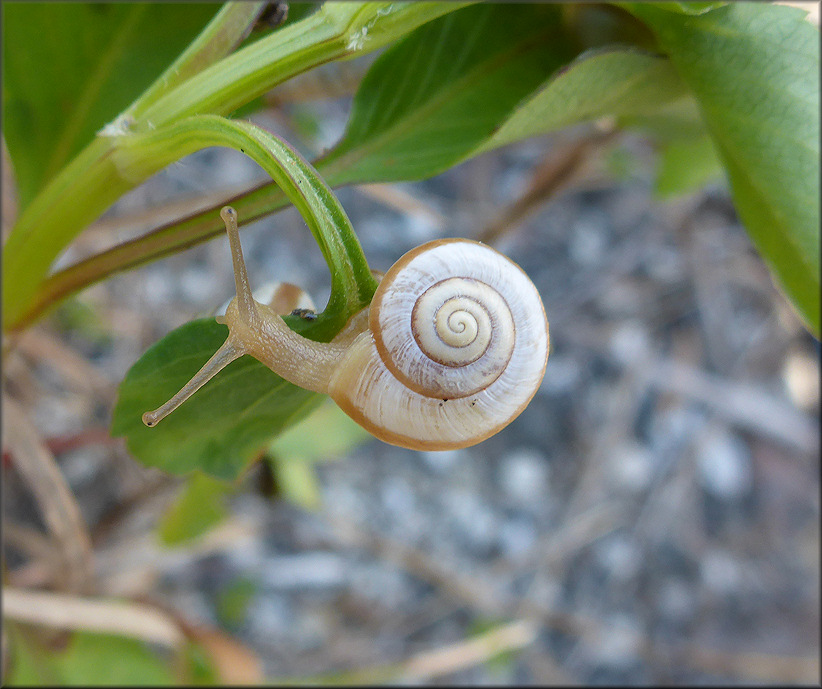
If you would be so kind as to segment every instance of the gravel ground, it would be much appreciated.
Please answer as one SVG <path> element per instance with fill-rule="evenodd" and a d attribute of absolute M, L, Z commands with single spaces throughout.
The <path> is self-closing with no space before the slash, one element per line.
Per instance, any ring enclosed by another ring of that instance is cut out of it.
<path fill-rule="evenodd" d="M 122 445 L 99 439 L 56 454 L 94 538 L 100 592 L 140 597 L 162 603 L 193 623 L 219 626 L 261 659 L 267 677 L 292 678 L 340 673 L 339 680 L 477 684 L 682 684 L 819 683 L 819 343 L 805 333 L 754 251 L 722 186 L 711 186 L 687 199 L 660 204 L 651 194 L 650 153 L 643 141 L 625 136 L 618 149 L 633 162 L 632 173 L 618 181 L 594 171 L 542 206 L 495 244 L 530 274 L 543 297 L 553 342 L 544 382 L 527 410 L 499 435 L 464 451 L 419 453 L 367 441 L 342 459 L 317 465 L 322 507 L 313 512 L 265 495 L 265 471 L 252 469 L 231 504 L 231 517 L 197 548 L 158 549 L 151 531 L 180 484 L 131 460 Z M 34 330 L 23 356 L 9 364 L 9 388 L 30 410 L 44 438 L 90 432 L 109 423 L 115 385 L 148 345 L 188 319 L 208 313 L 233 293 L 226 239 L 220 239 L 92 287 L 77 300 L 95 312 L 94 328 L 67 329 L 58 316 Z M 338 192 L 374 268 L 385 270 L 407 249 L 438 236 L 474 236 L 524 191 L 536 166 L 565 141 L 550 137 L 484 156 L 425 182 L 391 186 L 405 195 L 405 209 L 353 188 Z M 320 253 L 295 211 L 286 211 L 242 232 L 252 284 L 276 278 L 301 284 L 322 306 L 330 285 Z M 244 185 L 257 178 L 256 166 L 229 152 L 208 150 L 186 159 L 126 197 L 112 215 L 135 212 L 183 196 Z M 8 462 L 4 470 L 4 509 L 8 522 L 39 527 L 31 498 Z M 347 111 L 343 102 L 285 112 L 316 120 L 315 150 L 336 139 Z M 16 583 L 37 582 L 37 574 L 12 542 L 5 556 Z M 92 231 L 65 261 L 130 235 Z M 66 350 L 85 360 L 82 381 L 67 380 Z M 294 140 L 280 119 L 259 121 Z M 61 357 L 49 356 L 39 341 L 60 347 Z"/>

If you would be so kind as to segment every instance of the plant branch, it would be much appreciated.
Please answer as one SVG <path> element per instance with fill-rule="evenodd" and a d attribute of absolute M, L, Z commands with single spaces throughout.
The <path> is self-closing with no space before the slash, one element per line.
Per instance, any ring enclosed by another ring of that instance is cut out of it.
<path fill-rule="evenodd" d="M 186 639 L 177 622 L 161 611 L 148 605 L 107 600 L 85 598 L 55 593 L 3 587 L 3 612 L 5 617 L 22 622 L 66 630 L 91 631 L 135 638 L 173 648 L 180 646 Z"/>
<path fill-rule="evenodd" d="M 377 284 L 371 273 L 357 238 L 341 205 L 314 168 L 284 141 L 255 125 L 211 115 L 200 115 L 155 132 L 125 137 L 115 152 L 115 159 L 121 174 L 127 177 L 145 175 L 145 171 L 171 162 L 194 151 L 211 146 L 227 146 L 243 152 L 257 162 L 270 176 L 301 214 L 319 245 L 331 272 L 332 290 L 328 305 L 320 318 L 329 320 L 329 330 L 338 331 L 351 316 L 369 303 Z"/>
<path fill-rule="evenodd" d="M 264 2 L 227 2 L 200 34 L 179 57 L 118 119 L 136 120 L 155 102 L 188 79 L 232 52 L 249 34 L 254 24 L 268 3 Z"/>
<path fill-rule="evenodd" d="M 39 434 L 15 400 L 3 395 L 4 443 L 16 458 L 15 466 L 36 498 L 44 518 L 61 552 L 65 568 L 65 585 L 71 591 L 87 591 L 92 587 L 93 575 L 91 541 L 79 507 L 53 456 L 41 441 Z"/>
<path fill-rule="evenodd" d="M 403 3 L 379 2 L 337 3 L 324 3 L 317 12 L 221 60 L 156 101 L 135 126 L 159 127 L 199 113 L 229 114 L 292 76 L 329 61 L 365 54 L 384 46 L 424 23 L 470 4 L 431 2 Z"/>

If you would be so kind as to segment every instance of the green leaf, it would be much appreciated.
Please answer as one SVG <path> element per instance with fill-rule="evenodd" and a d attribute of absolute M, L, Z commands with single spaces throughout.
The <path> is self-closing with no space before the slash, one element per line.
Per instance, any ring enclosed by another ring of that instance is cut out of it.
<path fill-rule="evenodd" d="M 303 418 L 322 401 L 323 396 L 292 385 L 249 356 L 244 356 L 230 364 L 192 397 L 154 428 L 145 427 L 141 419 L 142 414 L 166 401 L 192 377 L 227 337 L 228 329 L 211 319 L 201 319 L 189 323 L 175 330 L 150 348 L 130 369 L 120 387 L 112 423 L 112 435 L 126 436 L 129 451 L 145 464 L 176 474 L 184 474 L 197 469 L 222 479 L 235 479 L 280 431 Z"/>
<path fill-rule="evenodd" d="M 660 150 L 654 190 L 658 197 L 665 198 L 694 191 L 710 181 L 722 176 L 723 169 L 713 144 L 709 136 L 705 135 L 694 139 L 671 141 Z"/>
<path fill-rule="evenodd" d="M 363 80 L 353 102 L 352 113 L 344 137 L 320 165 L 331 185 L 354 182 L 420 179 L 445 171 L 488 138 L 521 99 L 530 94 L 543 80 L 575 54 L 561 27 L 559 10 L 554 6 L 536 4 L 522 5 L 482 4 L 465 8 L 424 25 L 386 51 L 376 60 Z"/>
<path fill-rule="evenodd" d="M 215 604 L 216 614 L 221 625 L 233 629 L 241 626 L 247 614 L 249 607 L 253 600 L 258 588 L 257 583 L 252 579 L 246 578 L 241 576 L 231 582 L 217 593 Z"/>
<path fill-rule="evenodd" d="M 483 144 L 480 150 L 488 150 L 526 138 L 582 122 L 602 117 L 653 113 L 685 94 L 685 87 L 668 59 L 627 48 L 612 48 L 607 50 L 590 51 L 580 56 L 560 72 L 546 80 L 505 122 L 491 139 Z"/>
<path fill-rule="evenodd" d="M 161 657 L 141 641 L 117 636 L 83 632 L 73 632 L 66 648 L 60 651 L 46 650 L 38 647 L 35 642 L 27 640 L 23 634 L 14 634 L 14 655 L 12 671 L 7 680 L 8 686 L 168 686 L 174 683 L 175 678 L 168 660 Z"/>
<path fill-rule="evenodd" d="M 551 108 L 551 128 L 601 115 L 662 109 L 665 100 L 683 89 L 668 61 L 634 50 L 623 49 L 589 54 L 552 79 L 550 75 L 576 55 L 562 32 L 555 6 L 519 5 L 478 5 L 460 10 L 423 26 L 384 53 L 370 68 L 355 98 L 347 133 L 335 149 L 314 164 L 330 186 L 430 176 L 484 150 L 548 128 L 541 119 L 544 108 Z M 61 271 L 46 280 L 32 302 L 34 314 L 50 302 L 121 269 L 130 268 L 201 241 L 222 230 L 214 208 L 169 225 Z M 266 184 L 233 200 L 242 221 L 253 221 L 283 207 L 288 202 L 274 184 Z M 467 46 L 461 35 L 467 35 L 473 44 Z M 569 97 L 573 110 L 562 102 Z M 491 139 L 500 126 L 504 132 Z M 609 68 L 618 72 L 613 81 Z M 513 123 L 503 125 L 513 113 Z M 461 54 L 453 54 L 456 45 Z"/>
<path fill-rule="evenodd" d="M 804 12 L 795 8 L 754 3 L 733 3 L 697 16 L 680 15 L 638 2 L 628 7 L 654 30 L 660 43 L 699 102 L 705 122 L 727 172 L 737 210 L 759 252 L 806 323 L 818 337 L 820 329 L 819 156 L 819 31 L 806 21 Z"/>
<path fill-rule="evenodd" d="M 700 15 L 727 4 L 726 2 L 714 2 L 710 1 L 704 2 L 688 1 L 684 2 L 663 2 L 649 3 L 661 9 L 686 15 Z"/>
<path fill-rule="evenodd" d="M 282 459 L 310 462 L 335 458 L 347 453 L 372 436 L 329 400 L 309 416 L 274 440 L 268 449 Z"/>
<path fill-rule="evenodd" d="M 292 76 L 328 61 L 353 57 L 371 52 L 396 40 L 415 28 L 444 14 L 455 11 L 466 4 L 461 2 L 366 2 L 325 2 L 318 10 L 299 21 L 278 29 L 269 36 L 250 44 L 212 65 L 154 103 L 146 110 L 144 119 L 156 126 L 164 126 L 190 116 L 202 113 L 229 114 Z"/>
<path fill-rule="evenodd" d="M 202 644 L 195 641 L 189 641 L 184 650 L 184 662 L 185 682 L 193 686 L 217 686 L 223 684 L 220 679 L 219 673 L 209 652 Z"/>
<path fill-rule="evenodd" d="M 311 464 L 269 455 L 268 459 L 276 476 L 278 486 L 282 496 L 290 502 L 307 510 L 317 510 L 321 503 L 320 490 L 315 470 Z"/>
<path fill-rule="evenodd" d="M 68 649 L 62 655 L 59 662 L 66 685 L 83 686 L 167 686 L 174 680 L 169 664 L 162 659 L 144 643 L 134 639 L 82 632 L 74 632 Z"/>
<path fill-rule="evenodd" d="M 4 134 L 17 176 L 21 208 L 25 207 L 48 179 L 56 172 L 161 73 L 198 33 L 219 8 L 212 4 L 123 3 L 52 3 L 6 2 L 2 4 L 3 32 L 3 92 Z"/>
<path fill-rule="evenodd" d="M 336 459 L 371 437 L 369 433 L 350 418 L 338 407 L 329 400 L 308 417 L 282 434 L 271 443 L 268 456 L 283 495 L 290 501 L 307 509 L 317 509 L 320 504 L 320 491 L 313 465 L 314 462 Z"/>
<path fill-rule="evenodd" d="M 708 134 L 706 127 L 696 100 L 689 93 L 670 103 L 651 113 L 639 113 L 619 116 L 616 121 L 620 127 L 633 129 L 637 130 L 653 139 L 658 143 L 666 144 L 671 142 L 698 138 Z"/>
<path fill-rule="evenodd" d="M 230 484 L 197 471 L 189 477 L 181 493 L 159 520 L 157 531 L 159 538 L 164 545 L 173 546 L 195 539 L 223 520 L 227 514 L 225 502 L 226 496 L 234 491 L 234 487 Z"/>

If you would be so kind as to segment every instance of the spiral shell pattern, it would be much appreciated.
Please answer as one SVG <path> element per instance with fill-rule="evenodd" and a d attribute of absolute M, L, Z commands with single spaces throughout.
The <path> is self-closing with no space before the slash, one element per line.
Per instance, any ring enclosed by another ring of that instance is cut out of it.
<path fill-rule="evenodd" d="M 420 246 L 403 256 L 384 276 L 370 305 L 369 332 L 353 347 L 342 373 L 332 383 L 332 396 L 343 409 L 378 437 L 400 446 L 430 449 L 443 449 L 471 445 L 500 430 L 521 412 L 534 395 L 542 379 L 548 353 L 548 326 L 539 294 L 527 275 L 514 263 L 486 245 L 468 240 L 440 240 Z"/>

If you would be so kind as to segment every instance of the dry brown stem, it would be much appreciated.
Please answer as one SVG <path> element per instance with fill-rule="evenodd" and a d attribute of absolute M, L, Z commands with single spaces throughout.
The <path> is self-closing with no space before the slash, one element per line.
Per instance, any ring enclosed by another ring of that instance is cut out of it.
<path fill-rule="evenodd" d="M 17 352 L 36 362 L 45 362 L 61 376 L 66 383 L 76 390 L 106 400 L 114 397 L 115 386 L 89 362 L 87 358 L 79 354 L 43 328 L 33 328 L 24 332 L 16 342 Z"/>
<path fill-rule="evenodd" d="M 69 592 L 86 592 L 93 589 L 93 569 L 91 543 L 87 529 L 76 500 L 52 455 L 42 441 L 38 432 L 16 401 L 3 394 L 3 445 L 9 449 L 15 458 L 15 466 L 34 495 L 63 560 L 63 585 Z"/>
<path fill-rule="evenodd" d="M 6 618 L 26 623 L 64 630 L 78 630 L 126 636 L 174 648 L 180 645 L 185 638 L 176 622 L 170 617 L 154 607 L 142 604 L 87 598 L 63 594 L 4 587 L 3 592 L 3 613 Z"/>
<path fill-rule="evenodd" d="M 363 184 L 358 186 L 357 190 L 370 198 L 404 214 L 418 216 L 424 219 L 437 229 L 446 225 L 446 218 L 439 212 L 416 197 L 393 184 Z"/>
<path fill-rule="evenodd" d="M 506 207 L 478 233 L 475 239 L 490 244 L 497 242 L 501 236 L 515 229 L 559 192 L 584 176 L 595 154 L 602 149 L 616 137 L 616 129 L 604 132 L 598 131 L 590 135 L 562 145 L 552 151 L 546 159 L 537 167 L 525 192 Z"/>

